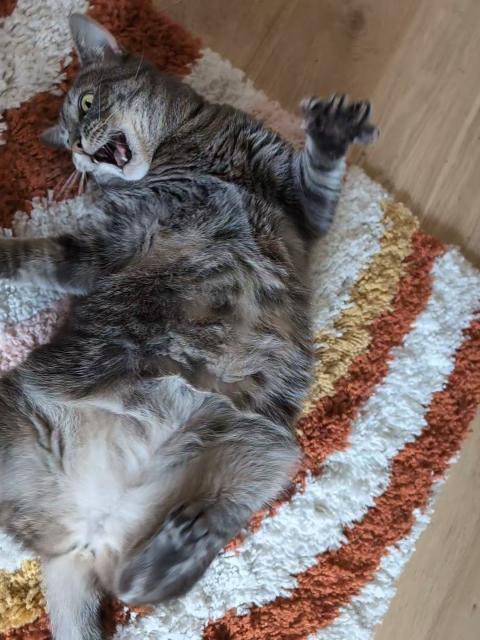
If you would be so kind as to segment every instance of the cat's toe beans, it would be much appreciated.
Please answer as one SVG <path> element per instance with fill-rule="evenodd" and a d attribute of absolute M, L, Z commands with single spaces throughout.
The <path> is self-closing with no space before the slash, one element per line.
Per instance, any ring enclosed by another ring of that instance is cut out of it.
<path fill-rule="evenodd" d="M 196 504 L 179 507 L 172 512 L 154 538 L 148 543 L 140 554 L 130 560 L 121 571 L 118 582 L 118 592 L 120 599 L 129 604 L 153 604 L 185 593 L 199 579 L 222 546 L 223 540 L 209 530 L 207 513 Z"/>
<path fill-rule="evenodd" d="M 373 143 L 379 138 L 380 132 L 378 128 L 373 125 L 367 124 L 360 129 L 353 139 L 353 142 L 363 144 L 369 144 Z"/>

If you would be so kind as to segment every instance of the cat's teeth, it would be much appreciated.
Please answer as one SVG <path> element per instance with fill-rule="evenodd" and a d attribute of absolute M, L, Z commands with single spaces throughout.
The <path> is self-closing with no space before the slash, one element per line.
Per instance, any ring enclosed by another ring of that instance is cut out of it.
<path fill-rule="evenodd" d="M 114 151 L 114 156 L 116 163 L 119 167 L 123 167 L 126 163 L 127 165 L 128 159 L 127 154 L 125 148 L 122 146 L 117 144 L 117 145 Z"/>

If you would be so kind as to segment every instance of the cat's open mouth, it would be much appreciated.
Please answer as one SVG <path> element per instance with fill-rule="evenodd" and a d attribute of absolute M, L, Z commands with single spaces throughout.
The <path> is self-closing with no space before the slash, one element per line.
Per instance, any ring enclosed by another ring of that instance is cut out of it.
<path fill-rule="evenodd" d="M 113 135 L 108 142 L 97 150 L 91 157 L 94 162 L 106 162 L 122 168 L 129 162 L 132 157 L 132 153 L 128 144 L 126 137 L 123 133 L 120 132 Z"/>

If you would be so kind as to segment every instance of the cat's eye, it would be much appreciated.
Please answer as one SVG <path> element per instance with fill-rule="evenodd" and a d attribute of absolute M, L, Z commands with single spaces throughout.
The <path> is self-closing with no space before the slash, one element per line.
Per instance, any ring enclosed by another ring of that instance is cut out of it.
<path fill-rule="evenodd" d="M 81 96 L 80 101 L 80 108 L 82 112 L 82 113 L 86 113 L 90 108 L 93 102 L 94 97 L 93 93 L 86 93 Z"/>

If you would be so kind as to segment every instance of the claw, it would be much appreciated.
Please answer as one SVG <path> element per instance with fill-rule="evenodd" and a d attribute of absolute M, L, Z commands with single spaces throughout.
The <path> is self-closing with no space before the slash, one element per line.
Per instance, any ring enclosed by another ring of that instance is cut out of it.
<path fill-rule="evenodd" d="M 368 101 L 364 101 L 364 102 L 359 103 L 359 116 L 357 117 L 357 121 L 358 125 L 362 125 L 369 117 L 371 113 L 371 106 L 369 102 Z"/>
<path fill-rule="evenodd" d="M 333 94 L 325 99 L 310 97 L 302 100 L 301 107 L 304 118 L 303 128 L 307 131 L 307 135 L 314 139 L 320 147 L 334 149 L 333 153 L 340 155 L 346 151 L 347 146 L 353 142 L 368 143 L 374 141 L 378 135 L 377 128 L 368 121 L 371 115 L 371 106 L 368 100 L 352 102 L 347 94 Z"/>
<path fill-rule="evenodd" d="M 327 116 L 330 113 L 333 107 L 335 101 L 337 97 L 337 94 L 333 94 L 327 98 L 325 102 L 324 112 Z"/>
<path fill-rule="evenodd" d="M 347 96 L 345 95 L 339 95 L 338 97 L 337 95 L 337 100 L 336 109 L 337 111 L 342 109 L 345 102 L 346 102 L 347 98 Z"/>
<path fill-rule="evenodd" d="M 300 105 L 301 112 L 305 116 L 316 108 L 323 101 L 319 98 L 313 97 L 306 97 L 301 100 Z"/>

